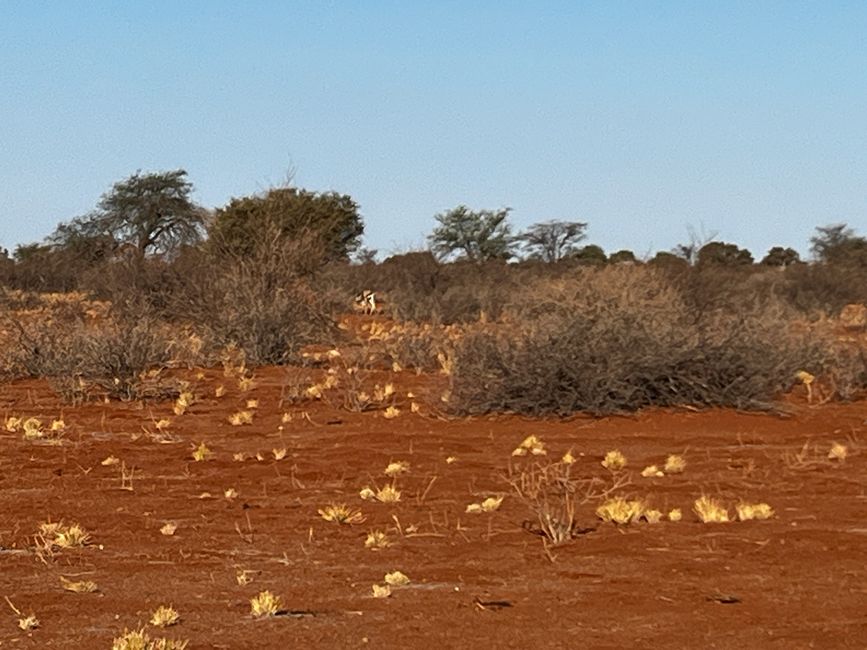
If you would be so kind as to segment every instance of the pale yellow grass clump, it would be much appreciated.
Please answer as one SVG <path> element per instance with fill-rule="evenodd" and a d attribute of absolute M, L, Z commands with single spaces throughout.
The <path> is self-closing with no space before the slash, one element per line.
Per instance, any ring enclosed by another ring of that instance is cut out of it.
<path fill-rule="evenodd" d="M 663 514 L 661 511 L 654 509 L 647 509 L 642 512 L 641 516 L 648 524 L 657 524 L 662 520 Z"/>
<path fill-rule="evenodd" d="M 229 423 L 233 426 L 252 425 L 254 413 L 249 410 L 242 410 L 230 415 L 228 419 Z"/>
<path fill-rule="evenodd" d="M 112 455 L 110 455 L 100 462 L 102 466 L 112 466 L 116 465 L 120 463 L 120 459 Z"/>
<path fill-rule="evenodd" d="M 248 392 L 256 387 L 256 383 L 252 377 L 247 377 L 243 376 L 238 379 L 237 384 L 238 387 L 241 392 Z"/>
<path fill-rule="evenodd" d="M 596 515 L 603 521 L 623 525 L 639 520 L 645 509 L 645 505 L 643 501 L 639 500 L 629 500 L 622 497 L 614 497 L 606 501 L 599 506 L 596 511 Z"/>
<path fill-rule="evenodd" d="M 61 586 L 64 590 L 76 593 L 93 593 L 99 591 L 96 583 L 92 581 L 73 581 L 68 579 L 63 576 L 59 576 Z"/>
<path fill-rule="evenodd" d="M 387 598 L 391 596 L 392 591 L 390 585 L 386 585 L 372 584 L 372 596 L 375 598 Z"/>
<path fill-rule="evenodd" d="M 512 456 L 526 456 L 528 453 L 534 455 L 544 455 L 547 453 L 543 441 L 534 435 L 530 435 L 523 440 L 512 452 Z"/>
<path fill-rule="evenodd" d="M 703 495 L 695 501 L 693 509 L 702 523 L 725 523 L 730 521 L 727 509 L 718 501 L 705 495 Z"/>
<path fill-rule="evenodd" d="M 239 495 L 238 491 L 235 488 L 231 487 L 224 490 L 224 497 L 228 500 L 232 500 L 238 497 Z"/>
<path fill-rule="evenodd" d="M 192 455 L 193 460 L 197 462 L 202 462 L 206 460 L 212 456 L 213 452 L 208 448 L 204 442 L 201 442 L 198 446 L 194 448 Z"/>
<path fill-rule="evenodd" d="M 565 453 L 561 459 L 562 464 L 571 465 L 575 463 L 576 459 L 572 452 L 572 448 Z"/>
<path fill-rule="evenodd" d="M 685 458 L 681 455 L 672 454 L 667 457 L 664 468 L 664 472 L 668 474 L 676 474 L 681 473 L 685 470 L 686 464 Z"/>
<path fill-rule="evenodd" d="M 669 520 L 673 522 L 677 522 L 681 521 L 682 517 L 682 511 L 678 508 L 673 508 L 668 514 Z"/>
<path fill-rule="evenodd" d="M 182 416 L 193 403 L 194 397 L 192 393 L 188 391 L 185 391 L 180 393 L 173 407 L 173 411 L 176 416 Z"/>
<path fill-rule="evenodd" d="M 173 536 L 177 530 L 178 527 L 176 523 L 172 522 L 168 522 L 160 528 L 160 533 L 165 536 Z"/>
<path fill-rule="evenodd" d="M 641 473 L 641 476 L 646 478 L 655 477 L 664 477 L 664 472 L 660 470 L 656 465 L 651 465 L 644 468 Z"/>
<path fill-rule="evenodd" d="M 26 439 L 31 440 L 40 438 L 44 436 L 43 426 L 41 421 L 37 417 L 32 417 L 25 420 L 22 425 L 25 440 Z"/>
<path fill-rule="evenodd" d="M 623 469 L 627 466 L 628 462 L 625 456 L 618 450 L 610 450 L 605 456 L 601 464 L 607 469 L 613 472 L 619 471 Z"/>
<path fill-rule="evenodd" d="M 391 587 L 399 587 L 408 585 L 410 583 L 410 579 L 405 574 L 400 571 L 394 571 L 386 574 L 384 577 L 384 582 Z"/>
<path fill-rule="evenodd" d="M 834 442 L 831 447 L 828 454 L 828 459 L 841 462 L 847 459 L 848 454 L 848 450 L 847 446 L 837 442 Z"/>
<path fill-rule="evenodd" d="M 395 503 L 401 501 L 401 491 L 394 486 L 388 484 L 377 490 L 376 495 L 375 494 L 377 500 L 383 503 Z"/>
<path fill-rule="evenodd" d="M 277 616 L 283 609 L 283 605 L 280 597 L 275 595 L 270 591 L 266 590 L 261 592 L 256 596 L 250 600 L 251 610 L 252 617 L 261 618 Z"/>
<path fill-rule="evenodd" d="M 214 394 L 216 398 L 220 398 L 224 396 L 226 392 L 225 386 L 221 385 L 217 385 L 214 391 Z"/>
<path fill-rule="evenodd" d="M 498 510 L 504 500 L 504 496 L 500 496 L 498 497 L 489 497 L 480 503 L 473 503 L 468 505 L 466 509 L 467 513 L 475 514 L 484 513 L 490 513 Z"/>
<path fill-rule="evenodd" d="M 754 504 L 746 503 L 740 503 L 735 506 L 739 521 L 760 520 L 765 520 L 774 516 L 774 510 L 766 503 L 758 503 Z"/>
<path fill-rule="evenodd" d="M 13 433 L 19 432 L 23 423 L 21 418 L 11 416 L 6 419 L 5 424 L 5 428 L 8 432 Z"/>
<path fill-rule="evenodd" d="M 248 399 L 246 402 L 246 408 L 252 410 L 258 409 L 259 403 L 258 399 Z"/>
<path fill-rule="evenodd" d="M 151 638 L 143 628 L 142 629 L 133 631 L 125 630 L 122 636 L 114 638 L 112 646 L 112 650 L 184 650 L 190 641 L 184 640 L 185 641 L 162 638 Z"/>
<path fill-rule="evenodd" d="M 40 624 L 38 619 L 34 614 L 24 615 L 11 601 L 8 596 L 4 596 L 7 603 L 17 616 L 19 616 L 18 623 L 19 628 L 25 631 L 29 631 L 38 628 Z"/>
<path fill-rule="evenodd" d="M 171 606 L 160 605 L 153 613 L 150 619 L 150 623 L 155 626 L 163 628 L 172 626 L 178 624 L 180 621 L 180 614 Z"/>
<path fill-rule="evenodd" d="M 379 530 L 375 530 L 368 533 L 365 543 L 365 548 L 372 550 L 381 550 L 391 546 L 391 542 L 388 536 L 385 532 Z"/>
<path fill-rule="evenodd" d="M 284 448 L 276 448 L 272 449 L 272 454 L 276 462 L 284 459 L 288 452 L 287 448 L 283 447 Z"/>
<path fill-rule="evenodd" d="M 45 522 L 40 525 L 38 537 L 41 541 L 43 546 L 60 548 L 62 549 L 80 547 L 84 546 L 89 543 L 92 536 L 77 523 L 66 525 L 61 522 Z"/>
<path fill-rule="evenodd" d="M 365 519 L 364 515 L 358 510 L 352 508 L 344 504 L 330 504 L 318 510 L 319 515 L 326 521 L 344 525 L 351 525 L 363 523 Z"/>
<path fill-rule="evenodd" d="M 410 467 L 409 463 L 405 461 L 396 461 L 388 464 L 384 472 L 385 475 L 391 478 L 395 478 L 400 475 L 407 473 L 409 471 Z"/>
<path fill-rule="evenodd" d="M 162 432 L 168 429 L 171 425 L 171 420 L 166 418 L 158 420 L 155 424 L 155 428 L 159 431 Z"/>
<path fill-rule="evenodd" d="M 394 419 L 400 415 L 400 410 L 393 406 L 389 406 L 383 411 L 383 416 L 387 419 Z"/>
<path fill-rule="evenodd" d="M 457 458 L 454 456 L 450 456 L 445 459 L 446 464 L 452 464 L 457 461 Z"/>

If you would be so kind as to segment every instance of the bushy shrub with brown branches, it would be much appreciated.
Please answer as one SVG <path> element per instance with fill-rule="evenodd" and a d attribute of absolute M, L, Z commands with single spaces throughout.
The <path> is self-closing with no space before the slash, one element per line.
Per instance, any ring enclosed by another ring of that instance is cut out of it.
<path fill-rule="evenodd" d="M 534 414 L 567 414 L 582 410 L 597 413 L 632 410 L 651 405 L 691 405 L 753 408 L 767 405 L 774 396 L 791 385 L 794 374 L 799 368 L 820 365 L 827 351 L 811 334 L 792 331 L 793 313 L 777 300 L 763 300 L 733 312 L 724 309 L 696 310 L 666 276 L 651 268 L 610 268 L 582 270 L 575 279 L 538 283 L 515 295 L 504 316 L 510 327 L 483 330 L 466 336 L 456 348 L 450 405 L 459 413 L 506 411 Z"/>

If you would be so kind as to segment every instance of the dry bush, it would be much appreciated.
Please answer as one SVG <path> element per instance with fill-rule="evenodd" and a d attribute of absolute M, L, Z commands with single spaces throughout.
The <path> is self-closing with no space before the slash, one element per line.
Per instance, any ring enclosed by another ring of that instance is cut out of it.
<path fill-rule="evenodd" d="M 775 395 L 791 386 L 794 373 L 802 367 L 820 366 L 829 353 L 814 336 L 792 332 L 793 313 L 775 299 L 757 301 L 734 312 L 721 309 L 696 311 L 663 273 L 647 267 L 610 267 L 584 270 L 572 280 L 541 281 L 516 294 L 504 317 L 509 326 L 483 329 L 467 335 L 456 347 L 450 405 L 457 413 L 516 412 L 531 414 L 609 413 L 655 405 L 732 406 L 742 408 L 765 408 Z"/>
<path fill-rule="evenodd" d="M 334 338 L 334 326 L 330 317 L 331 307 L 312 287 L 312 275 L 323 254 L 322 246 L 314 239 L 287 240 L 265 232 L 251 256 L 227 259 L 214 257 L 208 259 L 194 280 L 189 281 L 170 308 L 177 320 L 190 324 L 208 344 L 209 349 L 217 350 L 233 344 L 244 351 L 247 362 L 253 365 L 284 363 L 294 358 L 301 346 Z"/>

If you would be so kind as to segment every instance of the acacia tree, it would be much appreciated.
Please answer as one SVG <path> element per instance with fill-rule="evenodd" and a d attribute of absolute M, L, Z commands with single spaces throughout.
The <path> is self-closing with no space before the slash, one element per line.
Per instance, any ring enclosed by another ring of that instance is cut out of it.
<path fill-rule="evenodd" d="M 527 256 L 531 259 L 537 259 L 547 262 L 555 262 L 574 253 L 577 249 L 577 244 L 586 238 L 587 223 L 552 220 L 538 223 L 532 225 L 518 237 Z"/>
<path fill-rule="evenodd" d="M 516 243 L 511 232 L 511 226 L 507 221 L 511 208 L 505 208 L 495 211 L 485 210 L 473 211 L 463 204 L 451 210 L 434 216 L 439 224 L 428 237 L 430 248 L 433 253 L 442 259 L 454 256 L 474 262 L 480 262 L 490 260 L 507 260 L 513 256 Z"/>
<path fill-rule="evenodd" d="M 59 226 L 49 240 L 53 246 L 63 248 L 80 248 L 83 241 L 98 243 L 102 249 L 111 241 L 115 247 L 128 245 L 142 258 L 147 254 L 164 255 L 177 251 L 181 246 L 198 243 L 203 237 L 206 211 L 190 199 L 193 188 L 184 169 L 164 172 L 146 173 L 137 172 L 128 178 L 115 184 L 111 190 L 103 195 L 95 211 Z"/>
<path fill-rule="evenodd" d="M 800 257 L 797 251 L 791 248 L 786 248 L 779 246 L 775 246 L 770 249 L 760 263 L 764 266 L 781 267 L 787 267 L 793 264 L 800 262 Z"/>
<path fill-rule="evenodd" d="M 751 253 L 747 249 L 743 249 L 734 244 L 719 242 L 710 242 L 701 247 L 697 253 L 697 264 L 700 266 L 715 265 L 724 266 L 734 266 L 751 265 L 754 261 Z"/>
<path fill-rule="evenodd" d="M 811 250 L 818 261 L 829 263 L 850 263 L 858 265 L 867 266 L 867 239 L 856 235 L 854 231 L 844 223 L 815 228 L 818 233 L 811 238 Z"/>

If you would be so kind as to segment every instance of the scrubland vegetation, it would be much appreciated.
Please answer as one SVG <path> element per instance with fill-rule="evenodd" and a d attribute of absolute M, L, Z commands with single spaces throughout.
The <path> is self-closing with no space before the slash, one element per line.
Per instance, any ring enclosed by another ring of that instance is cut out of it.
<path fill-rule="evenodd" d="M 299 363 L 304 345 L 338 345 L 343 335 L 337 325 L 360 288 L 375 289 L 395 330 L 378 336 L 379 358 L 411 371 L 443 370 L 451 381 L 444 408 L 457 415 L 501 412 L 565 415 L 579 411 L 605 413 L 658 405 L 728 406 L 764 409 L 804 371 L 832 382 L 835 396 L 847 400 L 867 385 L 864 350 L 841 342 L 835 318 L 846 305 L 867 302 L 867 240 L 842 225 L 819 228 L 811 246 L 816 259 L 803 263 L 792 249 L 773 248 L 758 265 L 750 253 L 732 244 L 694 241 L 641 262 L 628 250 L 608 256 L 596 245 L 580 246 L 588 224 L 577 222 L 542 222 L 515 236 L 508 222 L 509 210 L 475 212 L 464 206 L 437 216 L 429 250 L 394 255 L 377 264 L 370 251 L 358 251 L 364 224 L 351 197 L 282 187 L 235 200 L 211 213 L 193 204 L 184 171 L 136 175 L 116 184 L 92 213 L 63 224 L 42 244 L 20 246 L 2 265 L 5 343 L 0 368 L 5 377 L 47 377 L 68 402 L 79 402 L 95 391 L 124 399 L 164 396 L 172 391 L 155 372 L 170 366 L 213 365 L 228 346 L 240 350 L 247 365 Z M 361 364 L 370 363 L 371 355 L 361 352 Z"/>

